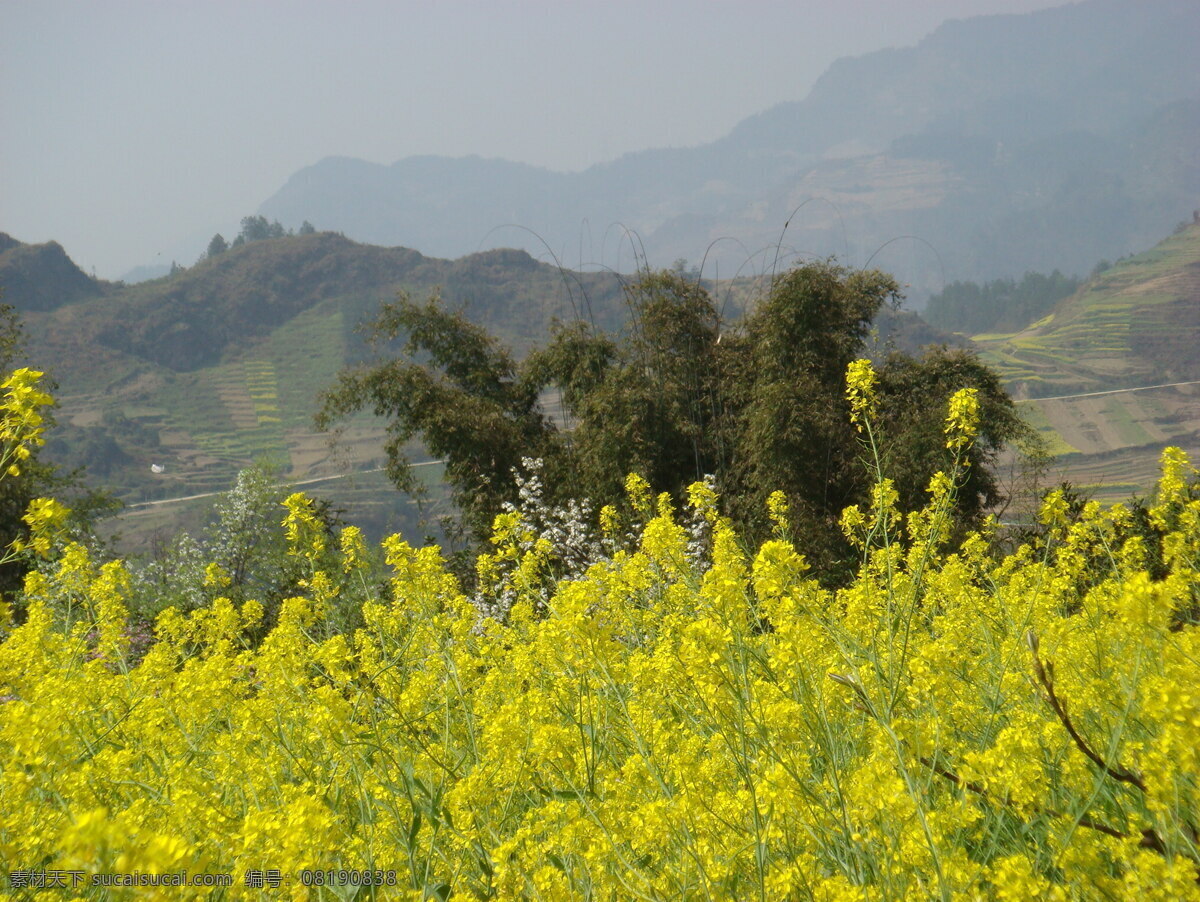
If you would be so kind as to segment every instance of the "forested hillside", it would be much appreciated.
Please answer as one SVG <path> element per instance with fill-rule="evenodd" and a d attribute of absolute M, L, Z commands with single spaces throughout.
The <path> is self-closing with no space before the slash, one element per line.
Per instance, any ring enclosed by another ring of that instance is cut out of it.
<path fill-rule="evenodd" d="M 933 296 L 921 314 L 923 319 L 940 328 L 965 335 L 994 332 L 1016 331 L 1044 316 L 1060 301 L 1074 292 L 1079 287 L 1080 279 L 1065 276 L 1056 270 L 1049 275 L 1027 272 L 1019 281 L 1009 278 L 992 280 L 981 285 L 974 282 L 955 282 Z"/>

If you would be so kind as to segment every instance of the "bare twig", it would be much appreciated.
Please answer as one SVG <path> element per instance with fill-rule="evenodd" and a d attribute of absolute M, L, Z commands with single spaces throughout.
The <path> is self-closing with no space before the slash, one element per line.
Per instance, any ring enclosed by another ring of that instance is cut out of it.
<path fill-rule="evenodd" d="M 1146 784 L 1140 775 L 1119 765 L 1110 765 L 1090 747 L 1075 727 L 1067 711 L 1065 703 L 1057 695 L 1054 680 L 1054 666 L 1052 661 L 1043 664 L 1039 656 L 1039 644 L 1036 634 L 1031 630 L 1026 633 L 1026 640 L 1032 653 L 1035 674 L 1046 696 L 1046 700 L 1080 751 L 1099 768 L 1115 780 L 1133 785 L 1143 793 L 1147 791 Z"/>
<path fill-rule="evenodd" d="M 929 758 L 921 757 L 919 761 L 934 773 L 992 803 L 997 803 L 1006 808 L 1011 808 L 1011 799 L 996 800 L 982 785 L 964 779 Z M 1115 838 L 1122 839 L 1128 838 L 1129 834 L 1096 820 L 1086 817 L 1075 817 L 1075 821 L 1079 826 L 1096 831 Z M 1166 855 L 1166 849 L 1162 839 L 1155 830 L 1148 828 L 1142 830 L 1139 846 Z M 1051 809 L 1034 808 L 1032 813 L 1055 817 L 1069 817 L 1066 813 Z"/>

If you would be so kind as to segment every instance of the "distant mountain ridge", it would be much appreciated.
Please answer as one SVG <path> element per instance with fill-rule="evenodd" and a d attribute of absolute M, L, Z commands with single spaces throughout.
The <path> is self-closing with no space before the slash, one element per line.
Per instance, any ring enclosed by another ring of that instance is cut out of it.
<path fill-rule="evenodd" d="M 1028 269 L 1086 272 L 1096 260 L 1147 247 L 1200 199 L 1200 75 L 1193 44 L 1200 27 L 1200 6 L 1179 0 L 1092 0 L 1024 15 L 988 16 L 946 23 L 915 46 L 836 61 L 802 101 L 786 103 L 746 119 L 725 137 L 702 147 L 638 152 L 578 173 L 556 173 L 499 159 L 412 157 L 389 166 L 333 157 L 297 172 L 259 211 L 288 223 L 306 219 L 374 244 L 413 246 L 430 255 L 452 257 L 495 245 L 522 247 L 542 259 L 561 258 L 567 265 L 594 262 L 629 271 L 642 248 L 656 266 L 680 257 L 721 263 L 720 275 L 769 269 L 778 249 L 786 256 L 835 254 L 858 266 L 889 241 L 911 235 L 881 251 L 881 263 L 921 290 L 938 290 L 945 281 L 1017 275 Z"/>
<path fill-rule="evenodd" d="M 547 332 L 551 320 L 589 317 L 601 328 L 616 329 L 625 315 L 618 278 L 608 273 L 568 273 L 538 261 L 522 250 L 495 249 L 451 261 L 427 257 L 409 248 L 366 246 L 329 231 L 248 243 L 165 277 L 132 285 L 99 281 L 82 274 L 58 244 L 26 245 L 4 236 L 11 245 L 0 254 L 0 283 L 7 291 L 5 299 L 29 318 L 35 341 L 48 356 L 61 361 L 61 377 L 70 383 L 78 373 L 88 383 L 97 357 L 114 354 L 182 373 L 212 365 L 250 349 L 297 316 L 321 304 L 334 304 L 355 322 L 368 317 L 400 288 L 421 295 L 441 289 L 450 304 L 520 348 Z"/>

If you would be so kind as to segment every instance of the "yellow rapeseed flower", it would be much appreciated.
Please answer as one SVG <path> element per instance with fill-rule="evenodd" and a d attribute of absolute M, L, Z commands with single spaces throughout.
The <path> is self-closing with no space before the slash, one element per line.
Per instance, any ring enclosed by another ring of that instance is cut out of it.
<path fill-rule="evenodd" d="M 869 421 L 875 418 L 878 402 L 876 391 L 877 377 L 870 359 L 858 359 L 848 365 L 846 377 L 846 396 L 850 404 L 850 418 L 860 432 Z"/>

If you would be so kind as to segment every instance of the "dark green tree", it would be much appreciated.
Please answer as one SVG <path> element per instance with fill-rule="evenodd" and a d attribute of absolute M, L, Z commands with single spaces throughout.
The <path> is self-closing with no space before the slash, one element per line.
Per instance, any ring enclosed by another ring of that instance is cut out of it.
<path fill-rule="evenodd" d="M 956 499 L 962 523 L 972 524 L 1004 500 L 1004 491 L 997 478 L 996 466 L 1002 451 L 1009 446 L 1036 443 L 1036 432 L 1022 421 L 997 374 L 969 351 L 935 346 L 918 359 L 900 354 L 891 354 L 879 371 L 880 429 L 884 472 L 894 480 L 902 510 L 915 510 L 926 501 L 928 475 L 940 470 L 949 473 L 953 461 L 938 413 L 944 412 L 947 399 L 961 388 L 977 388 L 981 412 L 979 435 L 967 453 L 967 465 Z"/>
<path fill-rule="evenodd" d="M 753 310 L 740 332 L 736 353 L 736 370 L 730 382 L 734 464 L 723 488 L 734 516 L 751 538 L 758 538 L 766 528 L 766 498 L 777 489 L 787 494 L 792 517 L 791 529 L 807 555 L 819 565 L 827 568 L 844 550 L 836 521 L 844 507 L 860 499 L 866 485 L 845 394 L 845 368 L 861 355 L 873 319 L 882 305 L 899 301 L 899 288 L 892 277 L 878 271 L 853 271 L 830 262 L 799 266 L 775 280 L 766 299 Z"/>
<path fill-rule="evenodd" d="M 375 341 L 390 341 L 405 334 L 404 355 L 375 366 L 363 366 L 342 373 L 337 387 L 325 395 L 316 423 L 325 430 L 343 417 L 365 408 L 388 418 L 388 475 L 399 488 L 411 492 L 417 488 L 403 450 L 410 439 L 419 435 L 430 453 L 445 460 L 445 475 L 468 532 L 477 536 L 485 534 L 502 502 L 513 495 L 513 472 L 524 457 L 550 457 L 553 431 L 538 407 L 537 386 L 519 378 L 513 356 L 481 328 L 467 321 L 461 314 L 447 311 L 436 296 L 421 305 L 401 292 L 396 302 L 385 305 L 371 329 Z"/>
<path fill-rule="evenodd" d="M 752 543 L 767 535 L 766 498 L 779 489 L 788 495 L 792 532 L 818 569 L 834 579 L 851 558 L 836 523 L 845 506 L 863 500 L 871 482 L 845 396 L 845 369 L 863 353 L 872 321 L 882 305 L 899 301 L 898 285 L 884 272 L 851 270 L 829 261 L 803 265 L 775 279 L 767 295 L 741 323 L 724 323 L 707 288 L 677 270 L 644 274 L 625 289 L 631 317 L 622 333 L 610 336 L 582 322 L 557 325 L 550 342 L 519 365 L 487 332 L 443 308 L 436 297 L 422 306 L 402 295 L 373 326 L 377 339 L 407 338 L 402 355 L 343 373 L 339 385 L 326 396 L 317 422 L 323 429 L 360 408 L 389 418 L 389 475 L 402 489 L 415 486 L 402 451 L 406 442 L 420 436 L 429 452 L 447 460 L 446 476 L 469 533 L 481 540 L 504 503 L 516 501 L 512 472 L 524 457 L 542 458 L 546 502 L 560 505 L 575 497 L 621 505 L 625 475 L 637 471 L 657 490 L 681 498 L 689 484 L 711 474 L 743 536 Z M 947 400 L 959 387 L 977 386 L 984 404 L 984 430 L 965 478 L 960 514 L 965 524 L 1000 499 L 1000 490 L 988 467 L 1001 447 L 1021 434 L 1021 422 L 994 374 L 970 354 L 935 349 L 919 359 L 894 354 L 880 365 L 880 388 L 890 474 L 901 470 L 902 501 L 909 510 L 922 506 L 929 476 L 948 465 L 942 430 Z"/>
<path fill-rule="evenodd" d="M 675 272 L 649 273 L 625 289 L 631 315 L 629 329 L 620 339 L 598 333 L 581 323 L 557 328 L 550 345 L 529 355 L 522 370 L 524 379 L 539 391 L 558 390 L 566 416 L 563 460 L 547 461 L 547 475 L 580 488 L 583 495 L 604 502 L 620 497 L 624 476 L 633 471 L 643 475 L 657 488 L 679 496 L 688 484 L 719 469 L 721 432 L 715 426 L 720 414 L 721 366 L 719 317 L 707 291 Z"/>
<path fill-rule="evenodd" d="M 259 215 L 244 217 L 241 222 L 240 237 L 246 242 L 265 240 L 271 237 L 271 225 L 265 217 Z"/>

